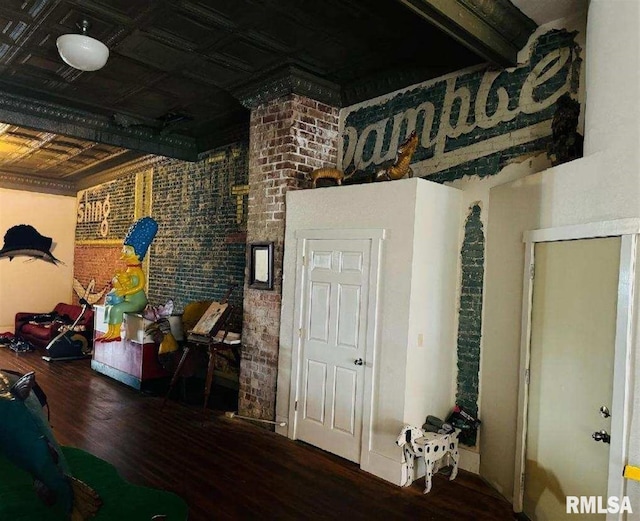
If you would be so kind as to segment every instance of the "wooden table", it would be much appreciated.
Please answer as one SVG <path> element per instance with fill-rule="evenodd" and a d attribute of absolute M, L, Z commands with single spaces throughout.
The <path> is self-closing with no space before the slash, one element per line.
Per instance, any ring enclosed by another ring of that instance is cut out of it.
<path fill-rule="evenodd" d="M 193 349 L 202 348 L 206 348 L 208 356 L 207 374 L 205 384 L 203 410 L 206 410 L 213 382 L 213 378 L 215 367 L 216 355 L 220 352 L 230 352 L 238 363 L 240 356 L 241 337 L 239 333 L 231 332 L 224 330 L 219 330 L 215 335 L 203 338 L 195 337 L 188 338 L 185 344 L 182 356 L 174 373 L 171 380 L 168 391 L 164 398 L 163 405 L 164 406 L 180 375 L 183 367 L 190 354 Z"/>

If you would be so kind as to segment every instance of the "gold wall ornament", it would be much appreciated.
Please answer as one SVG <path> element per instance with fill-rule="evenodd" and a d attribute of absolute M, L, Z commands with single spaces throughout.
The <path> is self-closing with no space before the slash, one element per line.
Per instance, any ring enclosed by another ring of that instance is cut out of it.
<path fill-rule="evenodd" d="M 323 179 L 330 179 L 334 181 L 337 185 L 341 185 L 344 180 L 348 179 L 354 175 L 358 170 L 356 166 L 349 174 L 345 174 L 345 172 L 336 168 L 328 167 L 324 167 L 312 171 L 309 177 L 312 184 L 312 188 L 317 188 L 317 181 Z"/>
<path fill-rule="evenodd" d="M 409 178 L 413 177 L 413 172 L 410 166 L 411 160 L 418 143 L 418 137 L 415 129 L 404 142 L 398 147 L 398 151 L 395 159 L 392 163 L 382 164 L 382 168 L 376 171 L 375 178 L 376 181 L 385 181 L 401 179 L 405 176 Z"/>

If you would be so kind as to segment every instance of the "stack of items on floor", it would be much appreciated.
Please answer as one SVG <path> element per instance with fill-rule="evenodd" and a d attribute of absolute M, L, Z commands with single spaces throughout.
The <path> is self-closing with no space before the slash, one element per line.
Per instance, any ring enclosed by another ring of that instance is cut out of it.
<path fill-rule="evenodd" d="M 32 351 L 35 349 L 32 344 L 17 337 L 12 333 L 6 332 L 0 334 L 0 347 L 7 347 L 12 350 L 16 352 L 21 352 Z"/>
<path fill-rule="evenodd" d="M 466 411 L 461 406 L 456 405 L 445 421 L 455 428 L 460 430 L 459 439 L 460 443 L 470 446 L 476 445 L 476 433 L 481 421 Z"/>
<path fill-rule="evenodd" d="M 425 432 L 434 432 L 440 434 L 449 434 L 454 431 L 454 427 L 449 423 L 447 423 L 440 419 L 434 416 L 430 415 L 426 417 L 426 423 L 422 425 L 422 430 Z"/>
<path fill-rule="evenodd" d="M 475 444 L 476 437 L 476 433 L 481 421 L 470 414 L 457 404 L 444 421 L 437 417 L 431 415 L 427 416 L 422 428 L 423 432 L 433 432 L 441 434 L 451 434 L 455 429 L 459 430 L 458 440 L 463 444 L 471 446 Z"/>

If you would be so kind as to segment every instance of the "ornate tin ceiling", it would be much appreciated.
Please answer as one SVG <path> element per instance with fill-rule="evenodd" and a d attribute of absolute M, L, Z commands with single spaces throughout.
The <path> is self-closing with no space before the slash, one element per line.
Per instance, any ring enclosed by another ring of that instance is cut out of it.
<path fill-rule="evenodd" d="M 24 177 L 37 178 L 31 189 L 41 189 L 47 179 L 59 181 L 59 190 L 72 192 L 76 183 L 86 175 L 154 153 L 194 161 L 199 154 L 247 135 L 249 108 L 269 95 L 275 96 L 295 91 L 341 107 L 488 60 L 509 65 L 536 25 L 506 0 L 233 0 L 1 0 L 0 7 L 0 121 L 7 123 L 0 128 L 0 184 L 14 184 Z M 55 42 L 59 35 L 76 31 L 83 18 L 90 22 L 89 35 L 106 43 L 112 52 L 105 67 L 97 72 L 82 72 L 65 65 L 58 55 Z"/>

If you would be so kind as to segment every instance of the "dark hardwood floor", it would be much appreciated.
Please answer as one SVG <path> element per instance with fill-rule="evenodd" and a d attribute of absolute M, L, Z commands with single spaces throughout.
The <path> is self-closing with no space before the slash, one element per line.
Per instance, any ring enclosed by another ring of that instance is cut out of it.
<path fill-rule="evenodd" d="M 300 442 L 295 442 L 242 420 L 225 418 L 222 412 L 211 411 L 205 418 L 200 407 L 173 400 L 161 411 L 162 398 L 138 392 L 91 370 L 88 360 L 49 363 L 42 361 L 38 353 L 17 354 L 5 348 L 0 348 L 0 367 L 23 372 L 36 370 L 36 380 L 48 395 L 54 432 L 61 444 L 80 447 L 112 463 L 126 479 L 132 482 L 175 492 L 185 499 L 190 509 L 190 521 L 204 521 L 234 519 L 396 519 L 497 521 L 514 519 L 511 506 L 478 477 L 463 471 L 451 483 L 441 476 L 435 476 L 432 493 L 422 495 L 423 479 L 406 488 L 397 487 L 360 470 L 357 465 Z"/>

